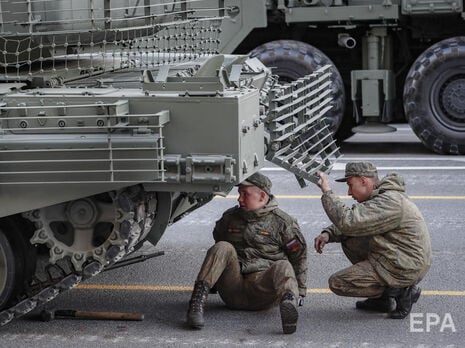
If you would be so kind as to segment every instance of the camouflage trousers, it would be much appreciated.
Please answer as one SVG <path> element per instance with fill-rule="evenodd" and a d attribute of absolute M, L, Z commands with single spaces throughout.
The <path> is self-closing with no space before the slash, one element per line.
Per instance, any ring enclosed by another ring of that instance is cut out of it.
<path fill-rule="evenodd" d="M 387 285 L 379 276 L 372 265 L 368 260 L 368 245 L 371 237 L 359 237 L 357 238 L 349 238 L 345 241 L 341 243 L 344 252 L 353 265 L 335 273 L 329 279 L 329 288 L 336 294 L 342 296 L 376 298 L 381 297 Z"/>
<path fill-rule="evenodd" d="M 298 298 L 298 286 L 294 271 L 290 262 L 286 260 L 280 260 L 273 263 L 267 270 L 248 274 L 241 274 L 239 260 L 235 249 L 229 242 L 218 242 L 208 250 L 207 254 L 197 278 L 197 281 L 202 280 L 207 281 L 210 287 L 215 286 L 222 299 L 230 309 L 257 310 L 268 308 L 278 303 L 282 296 L 287 292 L 291 292 Z"/>

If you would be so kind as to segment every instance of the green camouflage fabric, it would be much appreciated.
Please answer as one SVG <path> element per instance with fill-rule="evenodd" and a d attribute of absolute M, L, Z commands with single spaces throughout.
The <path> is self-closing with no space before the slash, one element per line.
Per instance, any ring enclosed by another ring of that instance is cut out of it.
<path fill-rule="evenodd" d="M 362 176 L 369 177 L 377 177 L 378 175 L 376 167 L 370 162 L 347 162 L 345 169 L 345 175 L 343 178 L 335 179 L 335 181 L 341 182 L 345 182 L 350 177 L 356 176 L 358 177 Z"/>
<path fill-rule="evenodd" d="M 394 173 L 388 175 L 381 180 L 377 188 L 368 200 L 354 205 L 350 208 L 344 204 L 342 200 L 331 191 L 326 192 L 322 197 L 322 205 L 333 225 L 326 228 L 323 232 L 329 232 L 330 242 L 341 242 L 346 237 L 357 237 L 372 236 L 369 246 L 368 259 L 380 277 L 391 287 L 404 287 L 418 283 L 430 269 L 432 253 L 429 233 L 423 217 L 416 205 L 409 199 L 405 192 L 405 185 L 402 177 Z"/>
<path fill-rule="evenodd" d="M 253 211 L 246 211 L 238 207 L 235 207 L 225 211 L 221 219 L 217 221 L 213 232 L 213 236 L 216 242 L 227 241 L 233 245 L 238 255 L 242 274 L 247 274 L 268 269 L 277 260 L 287 260 L 292 264 L 299 287 L 299 295 L 305 296 L 306 292 L 307 270 L 307 248 L 305 240 L 295 219 L 280 209 L 275 198 L 272 195 L 270 201 L 264 208 Z"/>

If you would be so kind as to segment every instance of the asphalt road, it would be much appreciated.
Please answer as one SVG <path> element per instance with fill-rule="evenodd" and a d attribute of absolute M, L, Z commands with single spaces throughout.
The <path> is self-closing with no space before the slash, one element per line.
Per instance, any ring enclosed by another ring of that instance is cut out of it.
<path fill-rule="evenodd" d="M 421 285 L 423 292 L 410 317 L 403 320 L 386 319 L 384 314 L 363 313 L 354 309 L 355 299 L 336 296 L 328 290 L 327 279 L 334 272 L 349 265 L 338 244 L 328 245 L 322 256 L 309 249 L 309 263 L 308 294 L 305 305 L 301 307 L 297 333 L 283 336 L 277 308 L 259 312 L 233 311 L 226 309 L 217 295 L 210 295 L 206 311 L 206 327 L 198 332 L 185 328 L 184 321 L 191 288 L 206 251 L 212 242 L 211 229 L 223 211 L 236 203 L 235 191 L 225 198 L 217 198 L 170 227 L 157 247 L 145 246 L 143 252 L 163 250 L 166 254 L 142 263 L 102 273 L 89 281 L 60 296 L 46 306 L 47 309 L 69 309 L 144 313 L 145 320 L 137 322 L 58 319 L 50 322 L 39 322 L 34 314 L 17 320 L 0 329 L 0 347 L 192 347 L 240 347 L 245 346 L 270 347 L 463 347 L 465 340 L 465 318 L 464 309 L 465 291 L 463 271 L 465 267 L 464 219 L 465 201 L 465 157 L 438 156 L 430 153 L 416 140 L 407 127 L 401 126 L 397 133 L 354 137 L 342 145 L 343 156 L 332 173 L 331 178 L 341 175 L 346 161 L 365 159 L 373 161 L 378 167 L 381 175 L 394 171 L 401 173 L 407 181 L 407 192 L 421 209 L 429 226 L 433 249 L 433 266 Z M 292 175 L 268 163 L 264 171 L 274 182 L 273 190 L 282 208 L 298 219 L 309 245 L 313 245 L 313 239 L 328 222 L 320 203 L 320 193 L 315 185 L 301 189 Z M 342 196 L 346 195 L 346 184 L 334 183 L 333 189 Z"/>

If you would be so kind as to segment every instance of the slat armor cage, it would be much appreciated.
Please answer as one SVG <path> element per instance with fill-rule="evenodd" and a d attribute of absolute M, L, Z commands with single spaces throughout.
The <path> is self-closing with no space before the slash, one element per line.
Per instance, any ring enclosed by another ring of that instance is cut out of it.
<path fill-rule="evenodd" d="M 315 183 L 319 180 L 318 171 L 329 173 L 336 161 L 341 155 L 327 123 L 324 117 L 327 111 L 332 107 L 330 66 L 325 66 L 313 73 L 287 85 L 271 89 L 269 97 L 269 112 L 266 121 L 267 128 L 270 134 L 270 149 L 266 157 L 270 161 L 294 173 L 301 187 L 307 186 L 305 180 Z"/>

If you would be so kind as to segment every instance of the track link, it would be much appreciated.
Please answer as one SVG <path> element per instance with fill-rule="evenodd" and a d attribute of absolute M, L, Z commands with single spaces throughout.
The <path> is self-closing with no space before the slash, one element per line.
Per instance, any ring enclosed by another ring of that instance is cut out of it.
<path fill-rule="evenodd" d="M 40 212 L 36 211 L 27 212 L 23 215 L 35 223 L 37 229 L 30 243 L 45 244 L 50 250 L 50 256 L 44 268 L 54 267 L 62 274 L 58 277 L 50 277 L 46 280 L 35 279 L 34 290 L 20 295 L 21 300 L 8 308 L 4 309 L 0 312 L 0 327 L 26 314 L 50 301 L 60 294 L 76 286 L 82 281 L 94 276 L 101 272 L 105 266 L 112 265 L 132 251 L 150 229 L 153 221 L 154 212 L 147 212 L 147 200 L 144 193 L 131 188 L 117 193 L 111 193 L 112 200 L 115 205 L 114 228 L 103 243 L 90 252 L 83 253 L 79 250 L 73 252 L 72 248 L 63 248 L 63 244 L 44 228 L 44 219 Z M 57 261 L 65 263 L 67 267 L 58 266 Z"/>

